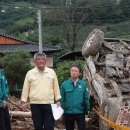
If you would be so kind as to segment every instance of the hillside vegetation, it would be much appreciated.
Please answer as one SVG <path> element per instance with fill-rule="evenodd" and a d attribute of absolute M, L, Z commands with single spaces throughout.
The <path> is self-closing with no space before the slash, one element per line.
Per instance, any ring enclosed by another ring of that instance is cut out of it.
<path fill-rule="evenodd" d="M 92 29 L 97 28 L 102 29 L 105 33 L 105 37 L 124 38 L 130 39 L 130 1 L 126 0 L 95 0 L 67 0 L 10 0 L 0 0 L 0 11 L 1 9 L 0 18 L 0 32 L 10 34 L 20 38 L 33 41 L 38 43 L 38 34 L 37 11 L 39 8 L 42 12 L 42 25 L 43 39 L 43 43 L 62 46 L 64 49 L 64 51 L 75 50 L 80 49 L 82 45 L 88 34 Z"/>

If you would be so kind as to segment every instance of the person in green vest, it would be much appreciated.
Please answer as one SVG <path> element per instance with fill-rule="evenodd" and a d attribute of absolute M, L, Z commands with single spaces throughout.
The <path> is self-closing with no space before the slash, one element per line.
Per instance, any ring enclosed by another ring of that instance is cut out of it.
<path fill-rule="evenodd" d="M 86 107 L 88 111 L 90 111 L 90 107 L 89 96 L 90 98 L 87 86 L 84 80 L 80 80 L 79 78 L 80 74 L 80 69 L 78 65 L 72 65 L 71 69 L 70 70 L 70 75 L 71 77 L 67 80 L 63 82 L 60 88 L 61 92 L 61 103 L 64 110 L 64 114 L 65 124 L 66 130 L 74 130 L 74 122 L 76 121 L 78 126 L 78 130 L 85 130 L 85 117 L 84 108 Z"/>
<path fill-rule="evenodd" d="M 11 126 L 9 112 L 7 104 L 8 98 L 9 89 L 7 81 L 4 74 L 4 66 L 0 64 L 0 130 L 11 130 Z"/>

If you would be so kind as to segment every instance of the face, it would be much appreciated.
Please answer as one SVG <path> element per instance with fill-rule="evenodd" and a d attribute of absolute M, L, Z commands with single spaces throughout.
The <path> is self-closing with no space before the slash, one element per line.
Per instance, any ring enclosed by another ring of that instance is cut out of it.
<path fill-rule="evenodd" d="M 44 69 L 46 63 L 46 61 L 45 57 L 41 57 L 40 56 L 36 57 L 36 58 L 34 62 L 38 69 L 40 70 L 44 70 Z"/>
<path fill-rule="evenodd" d="M 70 71 L 71 78 L 76 79 L 80 76 L 80 73 L 79 68 L 75 67 L 72 67 Z"/>

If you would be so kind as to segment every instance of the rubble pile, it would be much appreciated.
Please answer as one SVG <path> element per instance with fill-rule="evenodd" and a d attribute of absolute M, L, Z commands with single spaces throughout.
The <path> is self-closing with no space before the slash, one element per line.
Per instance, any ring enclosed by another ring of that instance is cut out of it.
<path fill-rule="evenodd" d="M 12 130 L 27 130 L 31 129 L 29 130 L 34 130 L 33 123 L 31 117 L 30 118 L 26 116 L 27 115 L 23 113 L 25 112 L 22 112 L 21 106 L 20 99 L 17 98 L 13 96 L 10 96 L 9 99 L 9 106 L 8 106 L 10 114 L 11 120 L 11 124 Z M 29 106 L 28 104 L 28 109 L 30 109 Z"/>
<path fill-rule="evenodd" d="M 10 96 L 9 99 L 9 104 L 8 106 L 10 114 L 11 120 L 11 124 L 12 130 L 34 130 L 33 121 L 32 123 L 30 108 L 29 103 L 27 106 L 28 111 L 27 112 L 23 112 L 22 109 L 21 105 L 22 107 L 22 105 L 19 98 L 17 98 L 14 96 Z M 59 119 L 61 120 L 56 121 L 55 128 L 55 130 L 63 130 L 65 129 L 64 124 L 63 118 Z"/>
<path fill-rule="evenodd" d="M 20 99 L 15 97 L 16 96 L 10 96 L 9 99 L 9 104 L 8 106 L 11 118 L 11 124 L 12 130 L 34 130 L 33 122 L 32 122 L 30 110 L 29 103 L 28 106 L 28 112 L 24 112 L 22 111 Z M 90 114 L 91 120 L 90 118 L 86 118 L 86 126 L 87 130 L 99 130 L 98 125 L 98 116 L 95 116 L 95 113 L 91 112 Z M 55 129 L 53 130 L 65 130 L 64 122 L 63 117 L 59 119 L 59 120 L 55 122 Z M 75 130 L 77 130 L 77 126 L 75 122 Z"/>
<path fill-rule="evenodd" d="M 101 30 L 97 29 L 94 29 L 89 35 L 86 40 L 82 48 L 82 53 L 85 59 L 84 76 L 85 81 L 89 84 L 89 90 L 91 95 L 94 99 L 94 105 L 95 107 L 101 114 L 114 122 L 116 122 L 120 109 L 125 106 L 130 106 L 130 45 L 130 41 L 126 41 L 117 39 L 106 39 L 104 38 L 104 34 Z M 109 126 L 108 126 L 101 121 L 100 124 L 100 129 L 105 130 L 109 130 Z M 124 125 L 128 127 L 129 127 L 130 122 L 130 118 L 126 120 L 123 116 L 123 120 L 128 122 Z"/>

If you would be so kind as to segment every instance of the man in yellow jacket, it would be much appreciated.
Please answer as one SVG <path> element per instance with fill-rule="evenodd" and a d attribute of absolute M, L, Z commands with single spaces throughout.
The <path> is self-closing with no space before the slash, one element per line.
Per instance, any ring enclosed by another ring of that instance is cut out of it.
<path fill-rule="evenodd" d="M 23 105 L 22 106 L 24 111 L 26 111 L 26 102 L 29 100 L 31 108 L 33 122 L 34 124 L 35 130 L 43 130 L 43 126 L 44 126 L 44 130 L 54 130 L 54 120 L 52 112 L 51 105 L 51 103 L 52 105 L 55 101 L 59 107 L 60 103 L 60 97 L 61 99 L 60 93 L 59 86 L 56 74 L 53 69 L 51 69 L 45 66 L 46 62 L 46 54 L 44 53 L 39 53 L 39 52 L 34 55 L 34 62 L 36 66 L 36 67 L 27 72 L 24 83 L 21 99 Z"/>

